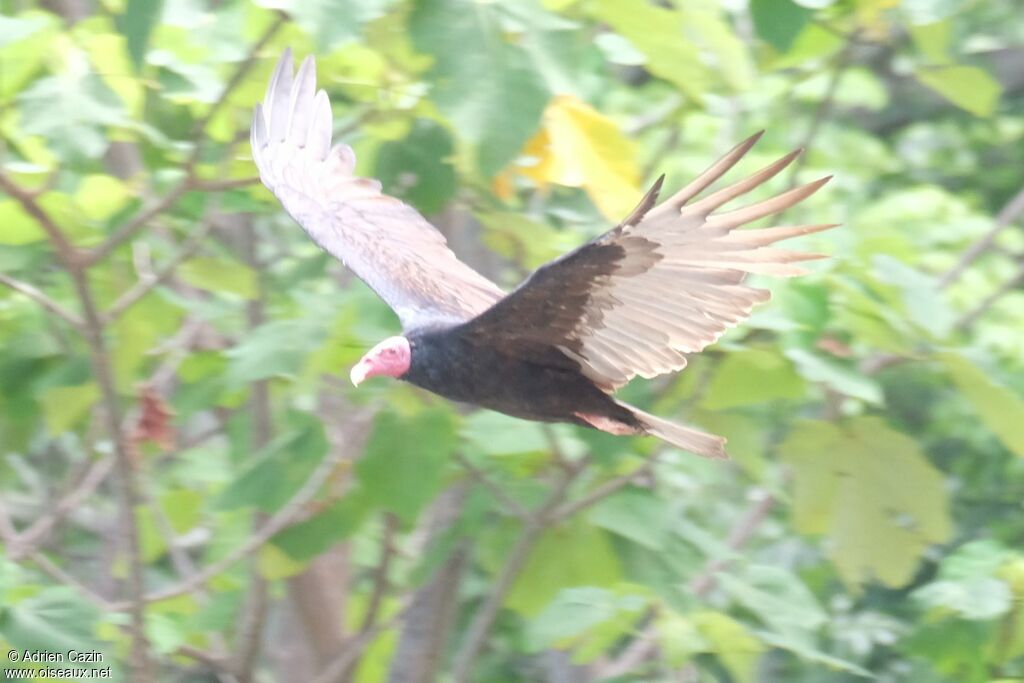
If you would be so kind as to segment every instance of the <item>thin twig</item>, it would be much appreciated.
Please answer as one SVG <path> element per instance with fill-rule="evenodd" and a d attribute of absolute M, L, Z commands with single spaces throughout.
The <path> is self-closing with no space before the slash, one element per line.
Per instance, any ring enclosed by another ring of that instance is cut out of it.
<path fill-rule="evenodd" d="M 806 150 L 810 148 L 820 129 L 825 120 L 831 112 L 837 90 L 842 77 L 851 63 L 852 53 L 858 36 L 854 35 L 847 38 L 847 42 L 837 57 L 823 96 L 815 110 L 800 147 Z M 790 168 L 789 183 L 790 188 L 796 187 L 800 172 L 807 163 L 807 153 L 798 156 Z"/>
<path fill-rule="evenodd" d="M 102 407 L 109 437 L 113 443 L 119 478 L 120 517 L 127 543 L 129 609 L 131 616 L 130 632 L 132 641 L 131 656 L 133 680 L 145 683 L 154 680 L 147 637 L 145 632 L 144 573 L 138 523 L 135 512 L 139 499 L 137 473 L 131 450 L 121 426 L 121 411 L 109 354 L 106 344 L 103 322 L 85 272 L 81 270 L 69 269 L 70 274 L 84 314 L 85 324 L 84 333 L 89 349 L 93 376 L 100 386 Z"/>
<path fill-rule="evenodd" d="M 236 681 L 237 677 L 228 658 L 222 655 L 204 650 L 187 644 L 183 644 L 178 647 L 175 654 L 187 657 L 203 664 L 212 670 L 220 677 L 227 677 L 227 681 Z"/>
<path fill-rule="evenodd" d="M 261 645 L 268 607 L 268 583 L 253 556 L 249 564 L 249 584 L 236 639 L 235 668 L 242 683 L 248 683 L 253 680 Z M 243 259 L 257 274 L 257 296 L 248 302 L 246 309 L 247 322 L 250 332 L 257 330 L 265 323 L 265 311 L 267 290 L 265 269 L 258 256 L 258 244 L 251 216 L 241 218 Z M 248 405 L 253 424 L 252 447 L 257 450 L 264 448 L 270 443 L 273 435 L 273 417 L 268 380 L 262 379 L 253 384 Z M 256 527 L 264 522 L 265 514 L 257 511 L 251 523 Z"/>
<path fill-rule="evenodd" d="M 651 621 L 652 614 L 648 612 L 640 622 L 647 621 L 647 625 L 621 652 L 615 659 L 600 668 L 600 678 L 615 678 L 627 674 L 653 655 L 658 648 L 656 624 Z M 767 517 L 776 502 L 774 497 L 764 492 L 756 492 L 753 503 L 750 507 L 731 529 L 726 544 L 731 551 L 736 552 L 746 545 Z M 715 575 L 728 566 L 732 558 L 718 558 L 709 562 L 703 571 L 690 582 L 690 592 L 699 597 L 705 597 L 715 585 Z"/>
<path fill-rule="evenodd" d="M 195 167 L 204 149 L 206 129 L 215 114 L 226 101 L 232 91 L 239 85 L 254 63 L 257 54 L 277 32 L 284 23 L 286 16 L 280 14 L 251 48 L 223 89 L 217 100 L 195 126 L 192 137 L 197 141 L 189 157 L 184 164 L 185 177 L 158 200 L 141 211 L 99 246 L 84 257 L 83 264 L 86 268 L 103 259 L 119 246 L 143 229 L 153 217 L 170 209 L 188 191 L 198 189 L 211 191 L 229 189 L 249 184 L 255 180 L 250 178 L 222 181 L 198 180 L 195 176 Z"/>
<path fill-rule="evenodd" d="M 278 12 L 276 17 L 260 37 L 250 48 L 248 52 L 225 85 L 218 98 L 196 124 L 193 130 L 193 139 L 202 140 L 210 122 L 227 100 L 230 95 L 242 81 L 255 62 L 256 56 L 286 22 L 287 17 L 283 12 Z M 192 163 L 198 160 L 202 146 L 198 144 L 193 152 Z"/>
<path fill-rule="evenodd" d="M 205 567 L 188 579 L 166 588 L 155 591 L 145 596 L 145 602 L 154 602 L 192 592 L 238 562 L 253 554 L 275 535 L 289 526 L 299 519 L 324 482 L 328 479 L 334 470 L 345 458 L 345 453 L 341 449 L 325 458 L 288 502 L 243 543 L 219 560 Z M 114 606 L 123 609 L 124 605 L 119 603 Z"/>
<path fill-rule="evenodd" d="M 1024 214 L 1024 187 L 1000 210 L 997 215 L 993 227 L 963 253 L 957 263 L 939 278 L 938 283 L 939 289 L 944 289 L 960 278 L 968 266 L 993 245 L 998 234 Z"/>
<path fill-rule="evenodd" d="M 319 673 L 312 683 L 332 683 L 340 678 L 358 659 L 379 634 L 385 630 L 392 627 L 405 616 L 412 604 L 411 600 L 407 600 L 403 605 L 393 616 L 371 627 L 368 631 L 359 633 L 350 638 L 342 645 L 340 654 Z"/>
<path fill-rule="evenodd" d="M 773 496 L 763 491 L 755 491 L 753 495 L 754 502 L 732 528 L 727 539 L 726 544 L 730 551 L 735 552 L 746 545 L 774 507 L 776 500 Z M 716 574 L 727 567 L 732 561 L 732 557 L 723 557 L 711 561 L 700 574 L 692 579 L 690 583 L 690 591 L 696 596 L 704 596 L 714 587 L 716 580 Z"/>
<path fill-rule="evenodd" d="M 47 235 L 56 252 L 61 263 L 70 269 L 80 267 L 79 252 L 69 241 L 63 231 L 37 201 L 34 193 L 20 186 L 0 171 L 0 189 L 18 202 L 22 207 L 37 223 Z"/>
<path fill-rule="evenodd" d="M 1024 283 L 1024 261 L 1022 261 L 1015 274 L 1008 279 L 974 308 L 962 316 L 955 324 L 955 328 L 961 330 L 965 330 L 973 326 L 977 319 L 993 306 L 998 300 Z"/>
<path fill-rule="evenodd" d="M 156 216 L 167 211 L 175 205 L 182 196 L 192 189 L 194 179 L 189 173 L 179 184 L 169 190 L 159 199 L 140 211 L 132 218 L 97 247 L 87 253 L 83 258 L 85 268 L 89 267 L 104 259 L 118 247 L 135 236 L 139 232 Z"/>
<path fill-rule="evenodd" d="M 585 470 L 590 460 L 582 459 L 578 463 L 568 464 L 546 500 L 524 521 L 522 532 L 508 554 L 507 559 L 479 610 L 469 625 L 464 642 L 455 659 L 453 679 L 456 683 L 465 683 L 470 680 L 473 665 L 482 650 L 502 603 L 541 535 L 551 524 L 551 515 L 561 502 L 569 486 Z"/>
<path fill-rule="evenodd" d="M 373 587 L 369 603 L 359 630 L 360 634 L 365 634 L 373 627 L 377 620 L 381 604 L 389 586 L 390 565 L 395 554 L 395 537 L 398 527 L 398 520 L 394 513 L 388 512 L 384 514 L 383 533 L 381 543 L 380 559 L 374 571 Z"/>
<path fill-rule="evenodd" d="M 551 513 L 551 518 L 555 523 L 564 520 L 608 497 L 633 482 L 638 478 L 649 473 L 657 461 L 657 454 L 652 454 L 644 464 L 632 471 L 616 477 L 605 482 L 586 495 L 576 500 L 568 502 L 555 510 Z"/>
<path fill-rule="evenodd" d="M 55 504 L 50 505 L 48 511 L 8 543 L 7 552 L 10 558 L 15 561 L 34 552 L 39 543 L 73 510 L 92 494 L 107 477 L 113 468 L 115 461 L 114 456 L 108 456 L 101 459 L 92 461 L 76 486 L 58 499 Z"/>
<path fill-rule="evenodd" d="M 514 515 L 522 519 L 527 518 L 530 514 L 528 510 L 512 498 L 482 470 L 469 461 L 462 453 L 456 453 L 454 457 L 455 461 L 468 472 L 478 482 L 488 489 L 503 506 Z"/>
<path fill-rule="evenodd" d="M 56 580 L 75 589 L 91 602 L 104 611 L 109 611 L 113 610 L 113 604 L 105 598 L 94 591 L 76 578 L 66 572 L 51 561 L 42 553 L 33 551 L 26 556 L 45 573 Z"/>
<path fill-rule="evenodd" d="M 77 329 L 82 328 L 83 322 L 79 316 L 65 308 L 32 285 L 15 279 L 0 273 L 0 283 L 26 296 Z"/>
<path fill-rule="evenodd" d="M 128 309 L 156 287 L 172 276 L 179 265 L 197 251 L 202 245 L 209 234 L 214 228 L 214 221 L 208 220 L 202 225 L 200 229 L 194 232 L 164 266 L 155 273 L 141 279 L 130 289 L 122 294 L 103 314 L 104 322 L 109 323 L 117 319 Z"/>
<path fill-rule="evenodd" d="M 141 599 L 144 593 L 144 580 L 137 520 L 134 512 L 138 499 L 137 480 L 129 446 L 121 427 L 120 404 L 115 385 L 110 356 L 106 344 L 104 326 L 85 269 L 81 254 L 67 239 L 63 232 L 31 194 L 0 173 L 0 187 L 17 200 L 45 231 L 60 261 L 70 275 L 83 315 L 82 332 L 88 346 L 92 375 L 100 386 L 102 410 L 109 436 L 114 445 L 115 456 L 119 474 L 119 512 L 127 541 L 129 571 L 128 580 L 131 620 L 129 631 L 131 635 L 131 659 L 133 679 L 142 683 L 154 680 L 145 631 L 145 606 Z"/>

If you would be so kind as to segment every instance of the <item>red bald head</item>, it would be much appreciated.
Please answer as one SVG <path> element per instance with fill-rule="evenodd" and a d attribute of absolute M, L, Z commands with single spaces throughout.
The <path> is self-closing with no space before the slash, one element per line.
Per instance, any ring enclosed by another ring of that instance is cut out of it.
<path fill-rule="evenodd" d="M 367 378 L 378 376 L 402 377 L 408 370 L 411 363 L 411 350 L 409 342 L 404 336 L 394 336 L 384 340 L 371 349 L 350 371 L 350 379 L 356 387 Z"/>

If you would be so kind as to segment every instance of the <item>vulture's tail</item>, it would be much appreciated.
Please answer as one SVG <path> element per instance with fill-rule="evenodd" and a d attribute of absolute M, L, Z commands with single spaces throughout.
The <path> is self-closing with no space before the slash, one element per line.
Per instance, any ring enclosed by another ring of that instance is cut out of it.
<path fill-rule="evenodd" d="M 725 460 L 728 456 L 724 448 L 725 438 L 672 422 L 647 413 L 629 405 L 619 402 L 621 406 L 629 409 L 644 426 L 647 434 L 657 437 L 681 449 L 706 457 Z"/>

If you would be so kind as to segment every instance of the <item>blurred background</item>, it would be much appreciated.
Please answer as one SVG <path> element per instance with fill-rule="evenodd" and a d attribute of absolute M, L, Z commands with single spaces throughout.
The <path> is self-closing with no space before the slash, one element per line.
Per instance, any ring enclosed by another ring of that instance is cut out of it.
<path fill-rule="evenodd" d="M 956 0 L 514 0 L 159 1 L 155 0 L 0 0 L 0 650 L 15 650 L 1 665 L 29 671 L 24 652 L 98 651 L 116 681 L 683 682 L 1010 681 L 1024 676 L 1024 289 L 1024 16 L 1019 2 Z M 468 412 L 399 382 L 374 380 L 352 391 L 347 370 L 373 343 L 400 330 L 396 318 L 366 287 L 313 245 L 256 179 L 247 139 L 251 114 L 284 47 L 317 57 L 320 82 L 332 97 L 336 137 L 355 147 L 359 174 L 375 177 L 435 222 L 461 257 L 504 286 L 618 222 L 660 173 L 676 189 L 742 138 L 768 130 L 733 179 L 801 145 L 808 152 L 765 193 L 829 174 L 835 179 L 781 222 L 844 224 L 797 245 L 832 255 L 796 281 L 766 281 L 774 300 L 675 376 L 636 382 L 622 392 L 627 401 L 728 437 L 731 462 L 708 462 L 650 439 L 617 438 L 563 425 L 548 428 L 484 411 Z"/>

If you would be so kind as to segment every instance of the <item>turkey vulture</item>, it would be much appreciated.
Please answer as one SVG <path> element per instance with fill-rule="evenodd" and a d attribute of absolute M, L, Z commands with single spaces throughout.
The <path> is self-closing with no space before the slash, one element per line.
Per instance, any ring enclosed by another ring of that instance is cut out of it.
<path fill-rule="evenodd" d="M 316 89 L 315 61 L 310 55 L 294 76 L 290 49 L 277 64 L 262 105 L 256 105 L 251 132 L 252 153 L 262 181 L 317 244 L 342 261 L 396 312 L 405 334 L 382 340 L 350 370 L 355 385 L 372 376 L 385 375 L 404 380 L 447 398 L 531 420 L 573 423 L 620 435 L 649 434 L 702 456 L 725 457 L 723 438 L 661 419 L 615 399 L 612 393 L 638 375 L 648 378 L 685 368 L 687 353 L 699 352 L 749 315 L 753 305 L 768 300 L 770 292 L 742 284 L 748 272 L 791 277 L 804 271 L 793 263 L 821 255 L 767 248 L 779 240 L 828 229 L 834 225 L 800 225 L 736 231 L 735 227 L 780 212 L 808 197 L 830 179 L 826 177 L 738 209 L 717 213 L 720 206 L 753 190 L 788 166 L 801 150 L 789 154 L 747 178 L 697 198 L 746 154 L 761 133 L 740 143 L 668 200 L 656 206 L 663 177 L 658 180 L 630 215 L 608 232 L 543 266 L 508 294 L 457 258 L 442 235 L 408 204 L 382 193 L 379 181 L 354 176 L 354 152 L 345 144 L 332 145 L 332 116 L 327 92 Z"/>

